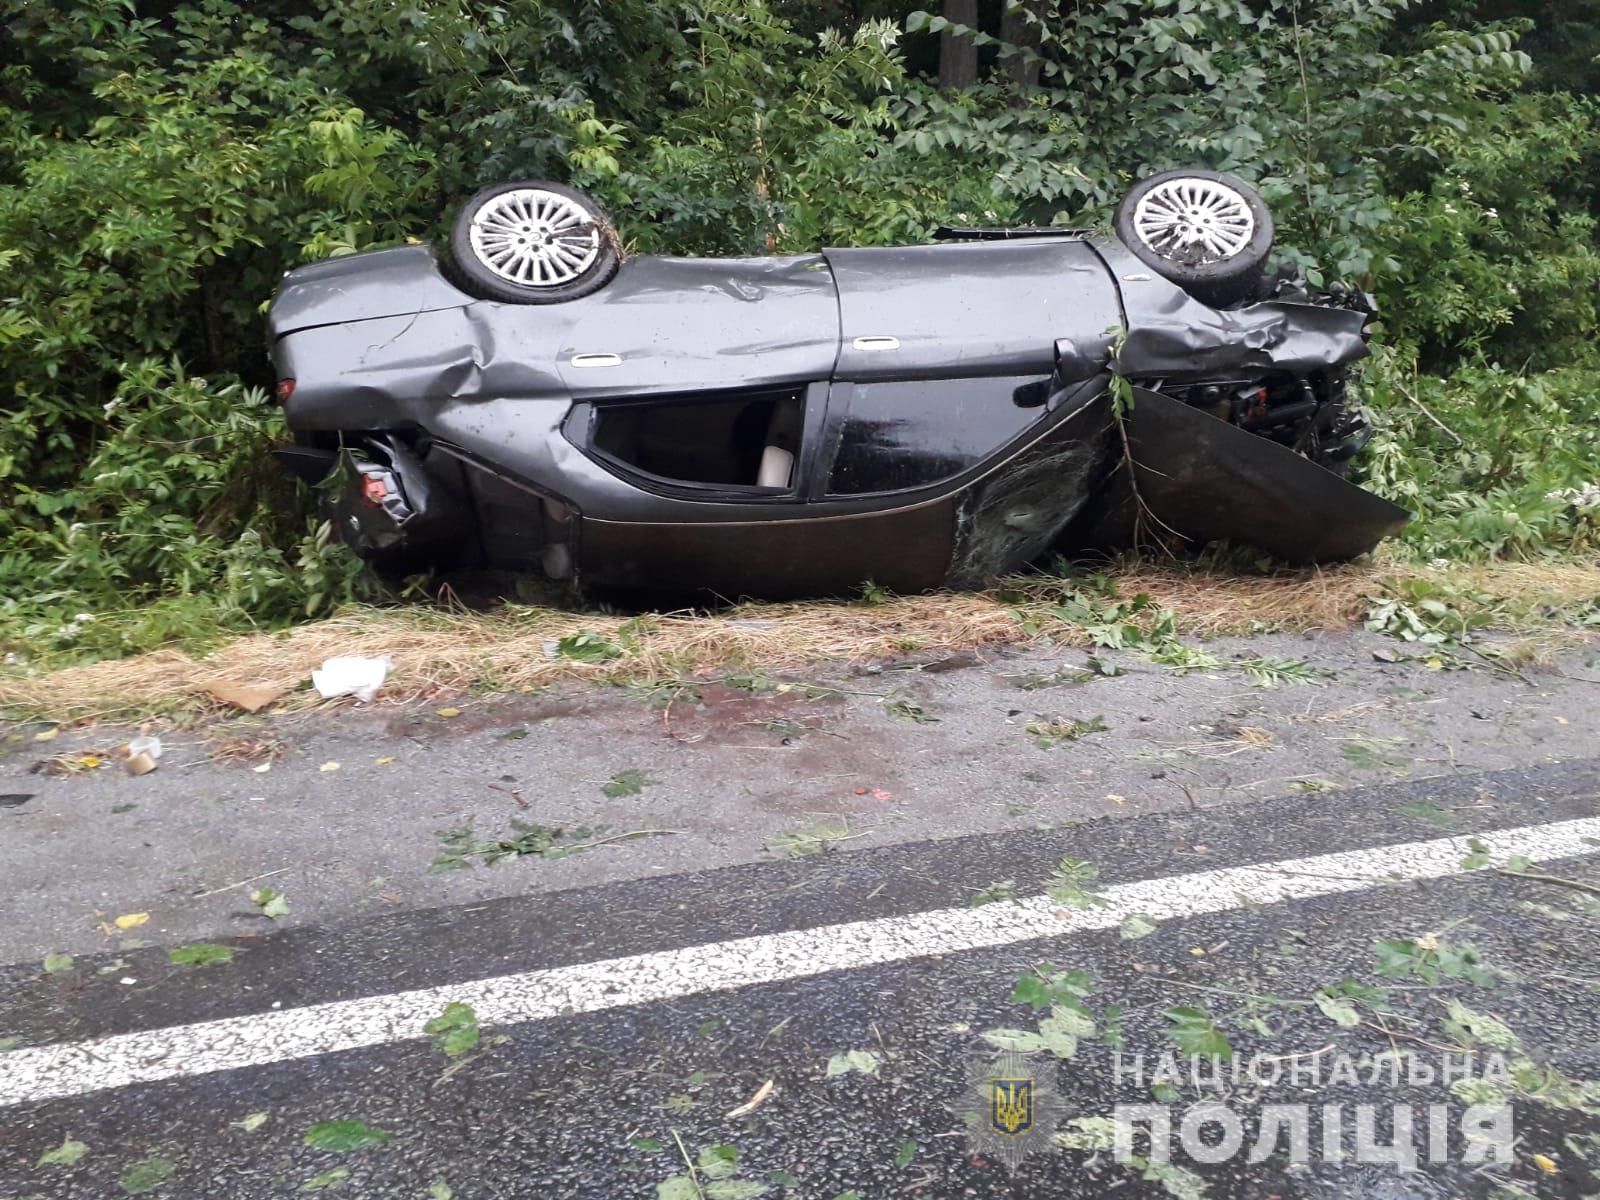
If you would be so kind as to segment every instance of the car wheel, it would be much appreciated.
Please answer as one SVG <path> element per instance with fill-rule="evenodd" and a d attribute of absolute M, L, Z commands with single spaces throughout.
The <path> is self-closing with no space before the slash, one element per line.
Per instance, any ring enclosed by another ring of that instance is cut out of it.
<path fill-rule="evenodd" d="M 1119 239 L 1147 265 L 1203 302 L 1218 307 L 1254 297 L 1275 230 L 1270 212 L 1254 189 L 1231 176 L 1204 170 L 1191 169 L 1165 172 L 1142 180 L 1124 198 L 1115 214 L 1114 229 Z"/>
<path fill-rule="evenodd" d="M 610 281 L 621 263 L 620 246 L 615 230 L 599 206 L 578 190 L 545 181 L 520 181 L 496 185 L 477 192 L 462 206 L 452 226 L 449 245 L 454 266 L 469 290 L 488 299 L 527 304 L 559 303 L 589 295 Z"/>

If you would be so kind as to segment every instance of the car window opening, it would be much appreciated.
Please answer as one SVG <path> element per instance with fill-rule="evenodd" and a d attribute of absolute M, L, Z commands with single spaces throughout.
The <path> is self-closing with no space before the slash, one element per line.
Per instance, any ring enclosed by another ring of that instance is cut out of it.
<path fill-rule="evenodd" d="M 692 401 L 670 400 L 644 404 L 598 405 L 591 443 L 596 451 L 658 478 L 694 484 L 767 489 L 793 488 L 803 422 L 803 396 L 797 391 L 758 394 L 744 394 Z"/>

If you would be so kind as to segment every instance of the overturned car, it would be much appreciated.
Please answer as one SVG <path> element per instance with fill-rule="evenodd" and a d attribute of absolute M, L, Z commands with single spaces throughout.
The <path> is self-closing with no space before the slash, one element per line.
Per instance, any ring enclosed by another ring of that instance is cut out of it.
<path fill-rule="evenodd" d="M 503 183 L 472 196 L 456 219 L 447 256 L 419 245 L 336 258 L 288 272 L 268 316 L 279 397 L 298 444 L 279 453 L 299 476 L 320 486 L 342 536 L 382 571 L 488 565 L 617 588 L 780 597 L 848 592 L 867 580 L 898 591 L 975 585 L 1045 554 L 1126 543 L 1141 528 L 1198 543 L 1227 538 L 1293 561 L 1337 560 L 1363 553 L 1404 524 L 1406 512 L 1341 477 L 1369 434 L 1345 396 L 1349 367 L 1364 356 L 1371 309 L 1360 293 L 1311 294 L 1301 283 L 1264 274 L 1273 221 L 1254 190 L 1229 176 L 1189 169 L 1142 180 L 1117 209 L 1114 238 L 1055 228 L 944 228 L 933 244 L 727 260 L 625 255 L 606 216 L 581 193 L 547 182 Z"/>

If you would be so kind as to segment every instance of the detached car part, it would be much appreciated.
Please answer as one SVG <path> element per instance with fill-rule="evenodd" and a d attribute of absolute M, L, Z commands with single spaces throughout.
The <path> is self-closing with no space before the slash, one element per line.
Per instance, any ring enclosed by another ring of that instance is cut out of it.
<path fill-rule="evenodd" d="M 579 191 L 533 180 L 481 190 L 459 211 L 444 261 L 426 245 L 352 255 L 289 271 L 269 312 L 271 350 L 294 446 L 283 453 L 297 474 L 319 485 L 342 536 L 382 570 L 485 564 L 630 589 L 781 597 L 845 593 L 867 579 L 900 591 L 975 585 L 1046 553 L 1129 541 L 1141 519 L 1198 542 L 1227 537 L 1298 562 L 1352 557 L 1402 527 L 1406 512 L 1340 478 L 1368 434 L 1346 396 L 1348 370 L 1365 355 L 1370 306 L 1359 293 L 1313 294 L 1299 282 L 1264 276 L 1272 218 L 1249 185 L 1208 171 L 1158 174 L 1136 186 L 1116 213 L 1116 239 L 1057 229 L 942 228 L 939 244 L 756 258 L 625 257 L 608 217 Z M 1114 372 L 1133 383 L 1134 409 L 1119 419 L 1109 397 Z"/>

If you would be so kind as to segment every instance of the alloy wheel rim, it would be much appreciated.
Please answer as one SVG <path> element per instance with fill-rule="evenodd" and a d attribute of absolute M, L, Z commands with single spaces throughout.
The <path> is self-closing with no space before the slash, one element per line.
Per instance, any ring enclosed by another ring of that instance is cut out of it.
<path fill-rule="evenodd" d="M 1182 177 L 1159 183 L 1138 199 L 1132 221 L 1138 238 L 1150 251 L 1169 261 L 1193 267 L 1233 259 L 1249 245 L 1256 231 L 1256 220 L 1248 202 L 1238 190 L 1220 182 L 1193 177 Z"/>
<path fill-rule="evenodd" d="M 486 201 L 473 216 L 469 230 L 469 242 L 478 260 L 498 277 L 520 287 L 547 288 L 572 283 L 593 266 L 601 252 L 601 234 L 593 214 L 569 197 L 545 189 L 525 188 L 501 193 Z"/>

